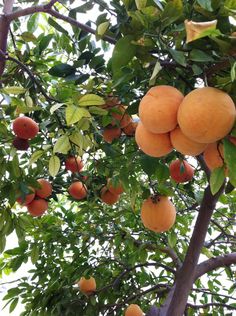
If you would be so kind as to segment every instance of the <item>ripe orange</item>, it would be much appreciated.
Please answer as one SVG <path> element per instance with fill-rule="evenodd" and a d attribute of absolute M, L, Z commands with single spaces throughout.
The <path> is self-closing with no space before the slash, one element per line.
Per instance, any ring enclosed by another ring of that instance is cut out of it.
<path fill-rule="evenodd" d="M 16 118 L 13 122 L 13 130 L 16 136 L 23 139 L 31 139 L 35 137 L 39 131 L 39 127 L 37 123 L 33 120 L 31 118 L 24 116 L 23 116 Z"/>
<path fill-rule="evenodd" d="M 80 157 L 69 156 L 69 158 L 68 156 L 65 162 L 65 166 L 66 170 L 68 170 L 72 172 L 72 173 L 79 172 L 83 169 L 84 166 L 82 161 Z"/>
<path fill-rule="evenodd" d="M 159 233 L 167 231 L 172 227 L 175 222 L 176 215 L 176 211 L 175 207 L 169 199 L 165 196 L 161 196 L 157 197 L 150 197 L 146 200 L 143 203 L 141 209 L 141 219 L 145 227 L 151 230 L 152 231 Z"/>
<path fill-rule="evenodd" d="M 218 89 L 210 87 L 205 87 L 203 88 L 199 88 L 192 91 L 185 97 L 180 106 L 178 112 L 178 123 L 183 133 L 189 138 L 200 143 L 212 143 L 225 137 L 231 130 L 234 124 L 236 116 L 236 112 L 234 102 L 228 94 Z"/>
<path fill-rule="evenodd" d="M 48 197 L 52 194 L 52 186 L 50 182 L 45 179 L 38 179 L 37 182 L 39 183 L 40 187 L 39 189 L 36 189 L 36 195 L 39 197 L 44 199 Z"/>
<path fill-rule="evenodd" d="M 107 186 L 103 187 L 100 194 L 101 194 L 101 200 L 105 203 L 109 205 L 112 205 L 116 203 L 119 199 L 119 195 L 115 194 L 114 194 L 108 190 Z"/>
<path fill-rule="evenodd" d="M 147 130 L 141 122 L 139 122 L 137 128 L 136 127 L 135 138 L 136 142 L 142 151 L 146 154 L 153 157 L 161 157 L 166 155 L 170 153 L 171 152 L 173 148 L 171 144 L 170 139 L 169 133 L 157 134 L 152 133 Z"/>
<path fill-rule="evenodd" d="M 29 148 L 29 143 L 27 139 L 23 139 L 18 137 L 15 137 L 12 143 L 14 147 L 18 150 L 25 151 Z"/>
<path fill-rule="evenodd" d="M 130 122 L 127 126 L 122 129 L 123 132 L 128 136 L 133 136 L 135 133 L 135 131 L 137 127 L 138 123 L 136 122 L 132 122 L 134 121 Z"/>
<path fill-rule="evenodd" d="M 184 97 L 182 93 L 174 87 L 165 85 L 159 85 L 151 88 L 142 99 L 139 106 L 139 116 L 143 124 L 148 131 L 154 133 L 164 133 L 168 132 L 172 130 L 176 127 L 177 123 L 177 113 L 179 106 L 182 101 Z"/>
<path fill-rule="evenodd" d="M 176 150 L 184 155 L 196 156 L 200 154 L 204 151 L 207 146 L 207 144 L 202 143 L 198 143 L 190 139 L 186 136 L 183 133 L 179 127 L 177 127 L 172 131 L 170 132 L 170 136 L 171 142 L 173 146 Z"/>
<path fill-rule="evenodd" d="M 114 139 L 118 139 L 120 137 L 121 133 L 121 129 L 118 127 L 108 127 L 110 128 L 105 128 L 103 132 L 103 138 L 106 142 L 111 143 Z"/>
<path fill-rule="evenodd" d="M 126 110 L 124 106 L 122 105 L 117 106 L 119 107 L 115 107 L 116 111 L 115 112 L 111 112 L 111 114 L 114 119 L 112 123 L 112 125 L 117 125 L 121 128 L 123 128 L 127 126 L 132 120 L 131 116 L 130 115 L 126 113 Z"/>
<path fill-rule="evenodd" d="M 107 185 L 108 190 L 113 194 L 115 195 L 119 195 L 123 193 L 124 191 L 124 189 L 121 183 L 120 182 L 116 185 L 118 186 L 114 186 L 114 184 L 112 184 L 110 179 L 109 178 Z"/>
<path fill-rule="evenodd" d="M 29 189 L 32 193 L 27 194 L 25 197 L 25 198 L 20 197 L 15 200 L 21 205 L 25 206 L 32 202 L 35 197 L 35 189 L 31 187 Z"/>
<path fill-rule="evenodd" d="M 28 212 L 33 216 L 36 217 L 40 216 L 44 214 L 48 208 L 48 202 L 46 200 L 42 199 L 36 199 L 31 202 L 31 203 L 27 205 Z"/>
<path fill-rule="evenodd" d="M 223 145 L 224 144 L 215 142 L 216 143 L 209 144 L 205 150 L 203 154 L 203 157 L 206 164 L 209 169 L 212 170 L 223 166 L 224 164 L 224 156 Z"/>
<path fill-rule="evenodd" d="M 88 279 L 84 278 L 86 277 L 81 277 L 79 281 L 78 282 L 79 287 L 81 292 L 87 295 L 92 294 L 95 290 L 96 292 L 96 280 L 92 277 L 91 277 Z"/>
<path fill-rule="evenodd" d="M 139 306 L 140 305 L 134 304 L 130 304 L 126 310 L 125 312 L 125 316 L 143 316 L 143 312 Z"/>
<path fill-rule="evenodd" d="M 85 185 L 81 182 L 80 181 L 76 181 L 71 184 L 68 189 L 69 194 L 75 199 L 79 200 L 84 199 L 87 195 L 87 189 Z"/>
<path fill-rule="evenodd" d="M 170 175 L 173 180 L 178 183 L 183 183 L 189 181 L 193 178 L 194 173 L 194 169 L 192 167 L 187 161 L 178 159 L 173 161 L 172 161 L 169 167 L 170 173 Z"/>

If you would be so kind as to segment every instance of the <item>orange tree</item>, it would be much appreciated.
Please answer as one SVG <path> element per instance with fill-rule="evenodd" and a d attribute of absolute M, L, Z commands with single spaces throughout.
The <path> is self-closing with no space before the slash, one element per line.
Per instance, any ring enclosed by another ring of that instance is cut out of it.
<path fill-rule="evenodd" d="M 169 166 L 172 161 L 185 158 L 176 149 L 162 157 L 150 157 L 139 149 L 133 136 L 140 100 L 152 86 L 173 86 L 186 95 L 198 86 L 210 86 L 226 92 L 236 102 L 235 26 L 233 22 L 236 6 L 233 0 L 115 0 L 107 2 L 102 0 L 87 1 L 61 0 L 42 1 L 38 0 L 5 0 L 0 6 L 0 104 L 0 160 L 1 164 L 0 203 L 0 267 L 1 275 L 17 271 L 25 263 L 31 261 L 32 267 L 26 275 L 12 283 L 4 299 L 13 312 L 20 298 L 25 306 L 24 315 L 123 315 L 129 304 L 137 304 L 148 316 L 161 315 L 175 316 L 188 315 L 233 315 L 236 308 L 235 293 L 235 237 L 233 227 L 235 219 L 236 153 L 234 128 L 220 140 L 225 151 L 215 150 L 221 163 L 209 170 L 202 154 L 185 157 L 195 170 L 194 178 L 189 182 L 175 184 L 169 173 Z M 168 232 L 159 233 L 146 229 L 140 218 L 141 204 L 152 194 L 158 203 L 158 195 L 168 195 L 177 211 L 175 225 Z M 86 284 L 86 291 L 79 291 L 81 277 L 93 278 L 93 290 Z M 18 245 L 12 249 L 5 248 L 6 239 L 12 237 L 15 232 L 18 239 Z M 27 116 L 34 121 L 16 127 L 15 118 Z M 184 164 L 180 165 L 179 175 L 184 172 Z M 211 124 L 211 111 L 205 125 Z M 109 141 L 102 137 L 105 130 Z M 117 190 L 109 191 L 110 184 Z M 40 183 L 45 183 L 47 187 L 40 187 Z M 101 199 L 101 190 L 106 196 Z M 211 129 L 218 129 L 216 123 Z M 141 310 L 132 305 L 131 309 Z M 26 134 L 20 132 L 28 128 Z M 50 192 L 45 195 L 38 192 Z"/>

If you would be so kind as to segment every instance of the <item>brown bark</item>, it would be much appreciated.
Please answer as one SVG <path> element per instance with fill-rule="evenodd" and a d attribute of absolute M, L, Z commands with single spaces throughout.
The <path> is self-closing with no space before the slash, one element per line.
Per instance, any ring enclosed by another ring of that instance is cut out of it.
<path fill-rule="evenodd" d="M 166 302 L 160 310 L 159 313 L 160 316 L 182 316 L 184 312 L 187 302 L 188 296 L 190 292 L 195 279 L 197 265 L 199 258 L 200 253 L 203 246 L 208 227 L 210 223 L 211 217 L 215 207 L 217 201 L 223 189 L 223 186 L 217 194 L 213 196 L 210 190 L 209 186 L 205 189 L 205 193 L 202 201 L 197 219 L 184 262 L 182 266 L 177 274 L 175 284 L 173 288 L 170 292 L 166 301 Z"/>

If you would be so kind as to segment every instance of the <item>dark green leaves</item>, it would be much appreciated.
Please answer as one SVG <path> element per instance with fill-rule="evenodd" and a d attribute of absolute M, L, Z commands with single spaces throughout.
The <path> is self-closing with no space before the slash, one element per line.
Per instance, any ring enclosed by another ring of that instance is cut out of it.
<path fill-rule="evenodd" d="M 181 17 L 183 13 L 183 5 L 182 0 L 172 0 L 174 1 L 169 1 L 166 5 L 162 14 L 161 20 L 162 18 L 162 25 L 161 23 L 162 28 L 164 28 L 170 25 Z"/>
<path fill-rule="evenodd" d="M 235 186 L 236 188 L 236 171 L 235 173 L 236 167 L 236 145 L 232 143 L 227 139 L 225 139 L 224 142 L 224 157 L 228 170 L 228 174 L 231 184 Z"/>
<path fill-rule="evenodd" d="M 72 66 L 68 64 L 62 63 L 57 65 L 56 65 L 52 67 L 49 71 L 49 74 L 53 76 L 60 77 L 66 77 L 70 75 L 74 74 L 76 69 Z"/>
<path fill-rule="evenodd" d="M 222 185 L 224 181 L 225 177 L 224 167 L 219 167 L 221 168 L 217 168 L 212 171 L 210 177 L 210 185 L 211 191 L 213 195 L 217 193 Z"/>

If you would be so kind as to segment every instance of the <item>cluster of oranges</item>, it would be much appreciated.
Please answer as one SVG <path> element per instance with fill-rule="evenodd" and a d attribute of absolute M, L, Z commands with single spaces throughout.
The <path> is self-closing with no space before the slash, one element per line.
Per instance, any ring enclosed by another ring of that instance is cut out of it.
<path fill-rule="evenodd" d="M 174 149 L 184 155 L 196 156 L 202 153 L 206 163 L 210 170 L 220 167 L 224 165 L 224 154 L 223 145 L 220 141 L 231 131 L 235 122 L 236 115 L 235 104 L 228 94 L 215 88 L 210 87 L 198 88 L 192 91 L 184 97 L 180 91 L 170 86 L 162 85 L 151 88 L 142 99 L 139 106 L 139 113 L 140 121 L 138 124 L 135 135 L 135 139 L 140 149 L 146 154 L 153 157 L 162 157 L 168 154 Z M 176 211 L 174 206 L 168 197 L 160 196 L 151 196 L 142 204 L 141 217 L 144 226 L 155 232 L 161 232 L 169 230 L 175 222 Z M 188 181 L 192 179 L 194 171 L 190 164 L 186 161 L 177 159 L 171 163 L 169 168 L 171 177 L 178 183 Z"/>
<path fill-rule="evenodd" d="M 131 116 L 130 115 L 126 113 L 126 107 L 120 103 L 119 99 L 116 97 L 112 97 L 112 96 L 107 98 L 106 102 L 103 107 L 104 109 L 108 110 L 109 113 L 111 117 L 111 123 L 106 127 L 104 129 L 102 133 L 103 138 L 106 142 L 111 143 L 114 139 L 118 139 L 121 136 L 122 132 L 128 136 L 132 136 L 135 134 L 136 126 L 137 128 L 137 123 L 133 121 Z"/>

